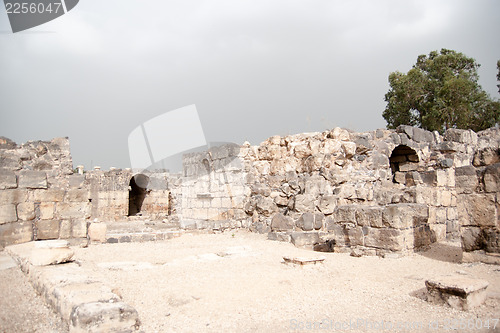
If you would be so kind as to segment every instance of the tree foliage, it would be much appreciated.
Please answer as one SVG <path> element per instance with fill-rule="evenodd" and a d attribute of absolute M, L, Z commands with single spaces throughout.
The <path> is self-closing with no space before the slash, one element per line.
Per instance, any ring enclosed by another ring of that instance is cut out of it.
<path fill-rule="evenodd" d="M 390 90 L 386 93 L 385 98 L 387 105 L 383 115 L 388 124 L 388 128 L 395 128 L 402 124 L 420 127 L 429 130 L 443 132 L 449 128 L 472 129 L 476 131 L 488 128 L 499 122 L 500 118 L 500 102 L 493 100 L 481 87 L 478 83 L 478 70 L 480 66 L 474 59 L 452 50 L 443 49 L 439 52 L 435 50 L 428 55 L 419 55 L 416 64 L 405 74 L 397 71 L 389 74 Z M 500 71 L 500 60 L 498 64 Z"/>

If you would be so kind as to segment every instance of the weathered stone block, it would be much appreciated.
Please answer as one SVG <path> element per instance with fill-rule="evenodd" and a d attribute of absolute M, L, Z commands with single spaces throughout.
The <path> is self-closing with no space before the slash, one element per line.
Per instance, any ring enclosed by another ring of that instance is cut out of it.
<path fill-rule="evenodd" d="M 4 247 L 8 245 L 28 242 L 33 239 L 33 230 L 31 222 L 17 222 L 2 224 L 0 224 L 0 247 Z"/>
<path fill-rule="evenodd" d="M 4 205 L 0 205 L 0 225 L 6 223 L 14 222 L 18 220 L 16 205 L 12 204 L 6 204 Z"/>
<path fill-rule="evenodd" d="M 366 233 L 364 239 L 364 245 L 368 247 L 372 247 L 394 251 L 401 251 L 405 249 L 405 243 L 404 234 L 401 230 L 391 229 L 366 228 Z"/>
<path fill-rule="evenodd" d="M 426 205 L 418 204 L 392 204 L 385 207 L 382 214 L 382 221 L 384 225 L 393 228 L 400 229 L 404 229 L 418 226 L 427 222 L 429 215 L 428 208 Z"/>
<path fill-rule="evenodd" d="M 60 222 L 60 220 L 38 220 L 35 222 L 36 232 L 36 239 L 38 240 L 42 240 L 55 239 L 59 238 Z"/>
<path fill-rule="evenodd" d="M 447 129 L 444 135 L 444 139 L 447 141 L 458 142 L 468 144 L 477 144 L 478 138 L 477 134 L 473 131 L 472 130 L 468 130 L 449 128 L 451 129 Z"/>
<path fill-rule="evenodd" d="M 19 173 L 19 187 L 22 188 L 43 189 L 47 189 L 47 182 L 46 173 L 42 171 L 36 171 L 26 170 Z"/>
<path fill-rule="evenodd" d="M 337 198 L 334 196 L 326 195 L 328 196 L 323 196 L 320 200 L 318 206 L 318 208 L 323 214 L 328 215 L 333 213 L 336 207 L 337 203 Z"/>
<path fill-rule="evenodd" d="M 500 192 L 500 163 L 498 163 L 487 167 L 484 174 L 484 179 L 485 191 L 488 192 Z"/>
<path fill-rule="evenodd" d="M 71 202 L 58 202 L 56 208 L 56 215 L 63 219 L 74 218 L 86 218 L 90 216 L 89 203 Z"/>
<path fill-rule="evenodd" d="M 306 212 L 307 213 L 304 213 L 297 219 L 296 224 L 297 227 L 305 231 L 312 231 L 314 228 L 314 214 Z"/>
<path fill-rule="evenodd" d="M 292 218 L 290 216 L 286 216 L 280 213 L 276 213 L 278 214 L 275 214 L 271 221 L 271 230 L 274 231 L 286 231 L 293 230 L 294 226 L 294 222 Z"/>
<path fill-rule="evenodd" d="M 313 226 L 315 230 L 320 230 L 323 226 L 323 222 L 325 218 L 325 215 L 322 213 L 315 213 L 314 216 L 314 226 Z"/>
<path fill-rule="evenodd" d="M 30 255 L 29 260 L 33 265 L 38 266 L 42 266 L 55 265 L 72 261 L 73 260 L 74 252 L 69 246 L 68 242 L 64 240 L 59 240 L 55 241 L 36 241 Z"/>
<path fill-rule="evenodd" d="M 295 196 L 295 210 L 298 212 L 313 212 L 315 207 L 315 201 L 314 196 L 305 194 L 300 194 Z"/>
<path fill-rule="evenodd" d="M 32 200 L 34 201 L 47 202 L 59 202 L 63 201 L 65 192 L 63 191 L 65 190 L 57 189 L 51 189 L 43 190 L 40 189 L 32 191 Z"/>
<path fill-rule="evenodd" d="M 458 196 L 458 213 L 460 224 L 463 226 L 493 226 L 497 225 L 498 221 L 495 196 L 494 194 L 462 194 Z"/>
<path fill-rule="evenodd" d="M 481 249 L 483 245 L 481 234 L 481 229 L 478 227 L 474 227 L 469 226 L 465 227 L 461 227 L 461 231 L 462 247 L 464 251 L 468 252 Z"/>
<path fill-rule="evenodd" d="M 479 181 L 476 170 L 473 166 L 464 166 L 455 169 L 455 176 L 456 188 L 458 193 L 471 193 L 475 191 L 479 184 Z"/>
<path fill-rule="evenodd" d="M 35 218 L 35 214 L 34 203 L 32 202 L 25 202 L 23 203 L 19 203 L 17 206 L 17 214 L 19 219 L 22 220 L 29 221 L 27 220 L 32 220 Z"/>
<path fill-rule="evenodd" d="M 71 189 L 66 192 L 65 201 L 70 202 L 88 202 L 89 196 L 89 191 L 85 189 Z"/>
<path fill-rule="evenodd" d="M 40 219 L 44 219 L 49 220 L 54 218 L 55 203 L 51 202 L 41 202 L 39 206 L 40 215 Z"/>
<path fill-rule="evenodd" d="M 360 207 L 356 205 L 340 205 L 342 206 L 337 206 L 336 210 L 334 212 L 333 217 L 336 222 L 345 222 L 356 223 L 356 210 Z"/>
<path fill-rule="evenodd" d="M 75 219 L 71 221 L 72 227 L 72 237 L 77 238 L 86 238 L 87 236 L 87 220 L 83 219 Z"/>
<path fill-rule="evenodd" d="M 17 188 L 17 178 L 14 172 L 6 170 L 0 169 L 0 190 L 7 189 L 12 189 Z"/>
<path fill-rule="evenodd" d="M 428 293 L 428 301 L 435 303 L 443 303 L 453 308 L 466 311 L 474 308 L 482 304 L 486 298 L 486 290 L 489 284 L 487 281 L 478 279 L 473 279 L 461 276 L 444 276 L 428 280 L 425 283 Z"/>
<path fill-rule="evenodd" d="M 430 230 L 435 238 L 435 241 L 438 242 L 446 239 L 446 237 L 448 230 L 448 225 L 438 224 L 430 224 L 429 226 Z"/>
<path fill-rule="evenodd" d="M 1 190 L 0 193 L 0 205 L 5 204 L 15 204 L 26 201 L 28 197 L 28 193 L 26 190 L 14 189 L 9 189 L 7 190 Z"/>
<path fill-rule="evenodd" d="M 268 234 L 268 240 L 271 240 L 285 242 L 290 242 L 291 240 L 290 234 L 286 232 L 271 232 L 269 233 Z"/>
<path fill-rule="evenodd" d="M 97 302 L 93 302 L 91 303 L 84 303 L 74 308 L 71 314 L 70 319 L 71 332 L 79 333 L 90 332 L 133 332 L 138 330 L 140 326 L 140 322 L 137 311 L 130 306 L 122 302 L 111 303 Z"/>
<path fill-rule="evenodd" d="M 500 162 L 500 149 L 491 147 L 487 147 L 476 152 L 473 159 L 473 165 L 477 167 L 478 166 L 485 166 L 493 164 Z"/>
<path fill-rule="evenodd" d="M 358 206 L 355 213 L 357 224 L 361 226 L 370 226 L 379 228 L 383 227 L 382 216 L 382 207 L 376 206 Z"/>
<path fill-rule="evenodd" d="M 312 247 L 314 244 L 319 243 L 319 236 L 317 232 L 307 232 L 309 233 L 303 232 L 293 232 L 295 233 L 291 233 L 291 242 L 297 247 Z"/>
<path fill-rule="evenodd" d="M 88 234 L 90 241 L 102 242 L 102 243 L 106 242 L 106 238 L 107 226 L 105 223 L 94 223 L 96 222 L 89 224 L 88 230 Z"/>
<path fill-rule="evenodd" d="M 423 183 L 430 186 L 436 186 L 437 184 L 437 176 L 436 171 L 423 171 L 425 172 L 420 172 L 420 178 Z"/>

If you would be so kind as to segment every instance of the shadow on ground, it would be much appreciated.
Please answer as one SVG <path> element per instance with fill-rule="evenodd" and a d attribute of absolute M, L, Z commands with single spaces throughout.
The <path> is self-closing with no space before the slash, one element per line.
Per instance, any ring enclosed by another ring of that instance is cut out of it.
<path fill-rule="evenodd" d="M 440 243 L 435 243 L 431 245 L 429 249 L 419 252 L 418 254 L 431 259 L 447 262 L 456 263 L 461 263 L 463 258 L 461 245 L 460 243 L 444 242 L 438 242 Z"/>

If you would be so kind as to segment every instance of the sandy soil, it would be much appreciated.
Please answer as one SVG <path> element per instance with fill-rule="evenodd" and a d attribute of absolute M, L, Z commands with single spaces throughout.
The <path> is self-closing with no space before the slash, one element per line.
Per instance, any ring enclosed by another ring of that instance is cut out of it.
<path fill-rule="evenodd" d="M 76 260 L 90 272 L 101 277 L 121 295 L 125 301 L 138 310 L 142 323 L 141 329 L 145 332 L 267 332 L 309 331 L 366 332 L 445 332 L 455 328 L 461 332 L 500 332 L 500 267 L 493 265 L 456 263 L 460 258 L 459 249 L 449 244 L 439 244 L 427 252 L 401 258 L 351 257 L 347 254 L 321 253 L 295 248 L 292 244 L 270 241 L 263 235 L 239 231 L 212 235 L 187 235 L 163 242 L 106 244 L 76 249 Z M 455 274 L 489 280 L 489 297 L 484 305 L 472 311 L 466 312 L 428 303 L 422 299 L 426 279 L 445 274 Z M 282 256 L 312 256 L 326 256 L 324 263 L 312 266 L 284 265 Z M 465 327 L 475 324 L 479 328 L 459 329 Z M 490 329 L 483 328 L 488 322 Z"/>
<path fill-rule="evenodd" d="M 8 256 L 5 252 L 0 252 L 0 291 L 0 332 L 5 333 L 16 333 L 23 332 L 30 333 L 34 332 L 47 333 L 61 333 L 68 332 L 68 328 L 56 314 L 43 301 L 36 293 L 26 277 L 17 266 L 12 267 L 4 265 Z"/>

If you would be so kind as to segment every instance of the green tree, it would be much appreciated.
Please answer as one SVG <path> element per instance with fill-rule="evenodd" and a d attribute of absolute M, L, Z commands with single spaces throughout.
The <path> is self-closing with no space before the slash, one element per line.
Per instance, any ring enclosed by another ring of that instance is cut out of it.
<path fill-rule="evenodd" d="M 497 63 L 497 71 L 498 69 L 497 76 L 497 81 L 499 81 L 500 83 L 500 60 L 498 60 Z M 497 85 L 497 86 L 499 89 L 499 94 L 500 92 L 500 84 Z"/>
<path fill-rule="evenodd" d="M 432 131 L 436 130 L 442 133 L 449 128 L 472 129 L 476 131 L 488 128 L 498 123 L 500 119 L 500 102 L 493 100 L 481 87 L 478 83 L 479 76 L 477 71 L 480 66 L 474 59 L 452 50 L 443 49 L 439 52 L 435 50 L 428 55 L 419 55 L 416 63 L 406 74 L 399 72 L 392 72 L 389 76 L 390 90 L 386 93 L 385 98 L 387 105 L 383 113 L 388 128 L 395 128 L 400 125 L 408 125 L 420 127 Z"/>

